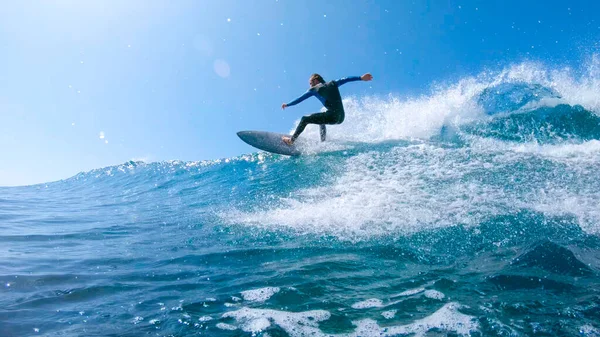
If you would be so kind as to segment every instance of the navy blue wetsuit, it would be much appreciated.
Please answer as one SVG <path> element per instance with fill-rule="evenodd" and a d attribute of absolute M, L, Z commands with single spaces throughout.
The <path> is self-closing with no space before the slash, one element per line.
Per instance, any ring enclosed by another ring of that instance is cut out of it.
<path fill-rule="evenodd" d="M 292 141 L 295 141 L 298 136 L 303 132 L 307 124 L 321 124 L 321 140 L 324 141 L 326 131 L 325 124 L 341 124 L 344 120 L 345 114 L 340 93 L 338 87 L 348 82 L 361 80 L 360 76 L 352 76 L 324 83 L 320 83 L 312 87 L 300 97 L 287 104 L 287 106 L 292 106 L 297 104 L 312 96 L 316 96 L 326 108 L 326 112 L 321 112 L 302 117 L 299 124 L 292 137 Z"/>

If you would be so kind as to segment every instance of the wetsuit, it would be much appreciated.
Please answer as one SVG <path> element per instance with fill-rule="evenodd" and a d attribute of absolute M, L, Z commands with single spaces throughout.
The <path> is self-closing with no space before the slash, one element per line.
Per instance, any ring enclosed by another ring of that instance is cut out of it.
<path fill-rule="evenodd" d="M 338 87 L 348 82 L 361 80 L 360 76 L 352 76 L 324 83 L 320 83 L 312 87 L 300 97 L 287 104 L 287 106 L 292 106 L 297 104 L 312 96 L 316 96 L 326 108 L 326 112 L 321 112 L 302 117 L 299 124 L 292 137 L 292 141 L 295 141 L 299 135 L 303 132 L 307 124 L 320 124 L 321 128 L 321 140 L 325 141 L 326 131 L 325 124 L 341 124 L 344 120 L 345 114 L 340 93 Z"/>

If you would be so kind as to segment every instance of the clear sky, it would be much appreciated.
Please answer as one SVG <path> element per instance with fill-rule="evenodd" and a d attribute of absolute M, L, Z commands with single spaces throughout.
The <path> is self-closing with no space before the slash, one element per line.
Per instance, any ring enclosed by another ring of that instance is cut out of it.
<path fill-rule="evenodd" d="M 287 133 L 301 115 L 320 110 L 320 104 L 315 98 L 283 111 L 279 108 L 308 89 L 308 76 L 314 72 L 322 74 L 326 80 L 371 72 L 375 78 L 373 82 L 348 84 L 341 88 L 344 95 L 416 95 L 425 92 L 434 81 L 449 81 L 526 60 L 565 65 L 575 64 L 599 49 L 600 35 L 600 1 L 467 1 L 285 0 L 212 0 L 208 1 L 116 0 L 80 1 L 76 0 L 22 1 L 3 2 L 0 17 L 0 186 L 38 183 L 66 178 L 79 172 L 139 159 L 149 161 L 172 160 L 206 160 L 230 157 L 256 151 L 237 138 L 236 132 L 242 130 L 266 130 Z"/>

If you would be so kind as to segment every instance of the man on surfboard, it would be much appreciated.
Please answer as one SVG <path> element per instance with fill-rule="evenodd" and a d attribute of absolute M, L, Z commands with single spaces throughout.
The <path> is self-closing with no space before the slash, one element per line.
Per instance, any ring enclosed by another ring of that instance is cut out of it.
<path fill-rule="evenodd" d="M 291 146 L 302 132 L 308 124 L 320 124 L 320 131 L 321 141 L 325 141 L 326 135 L 326 124 L 341 124 L 344 120 L 345 115 L 341 97 L 338 87 L 348 82 L 355 81 L 369 81 L 373 78 L 371 74 L 367 73 L 361 76 L 353 76 L 327 82 L 320 75 L 316 73 L 310 76 L 309 83 L 310 87 L 306 93 L 289 103 L 282 104 L 282 109 L 295 105 L 312 96 L 316 96 L 327 109 L 325 112 L 321 112 L 302 117 L 298 126 L 292 136 L 283 136 L 282 139 L 285 143 Z"/>

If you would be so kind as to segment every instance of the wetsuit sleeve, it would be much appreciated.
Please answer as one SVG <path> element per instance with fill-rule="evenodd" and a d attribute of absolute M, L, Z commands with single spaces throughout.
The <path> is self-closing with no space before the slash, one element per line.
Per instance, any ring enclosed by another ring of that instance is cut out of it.
<path fill-rule="evenodd" d="M 346 83 L 354 81 L 360 81 L 362 77 L 358 76 L 349 76 L 351 77 L 347 77 L 339 79 L 334 81 L 338 87 Z"/>
<path fill-rule="evenodd" d="M 295 105 L 314 95 L 314 92 L 310 90 L 308 91 L 298 98 L 287 104 L 288 107 L 291 106 Z"/>

